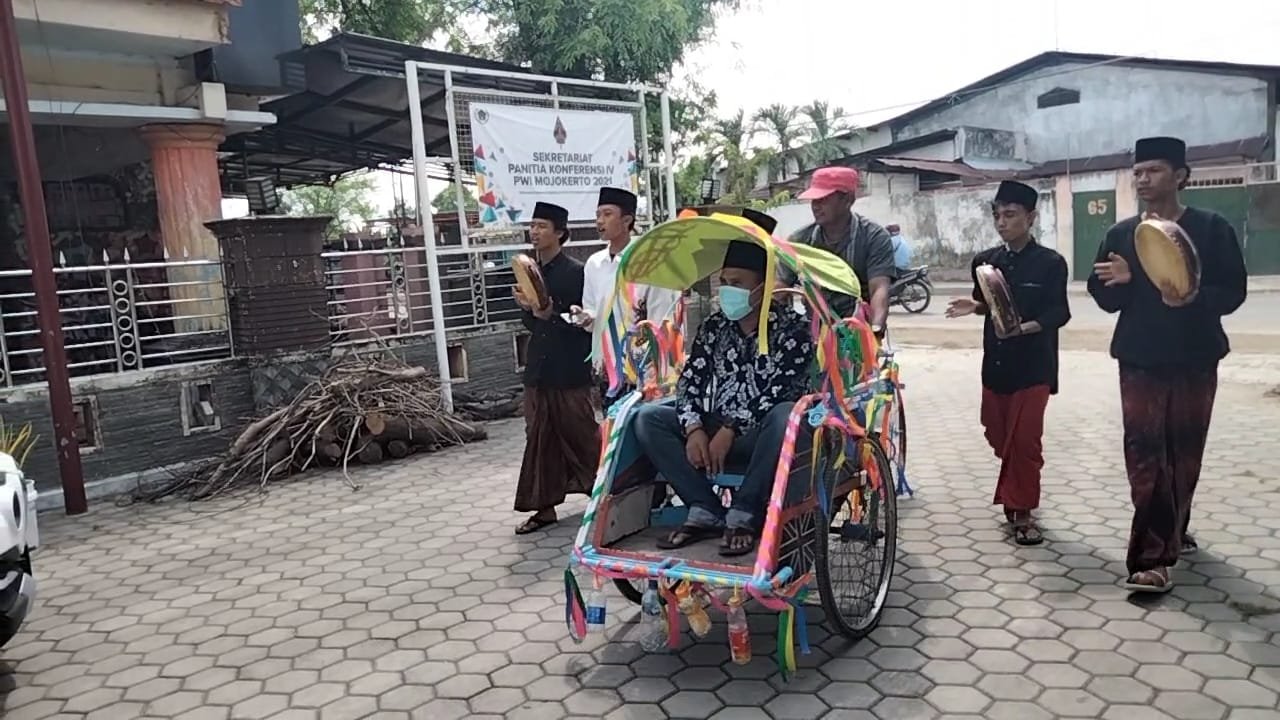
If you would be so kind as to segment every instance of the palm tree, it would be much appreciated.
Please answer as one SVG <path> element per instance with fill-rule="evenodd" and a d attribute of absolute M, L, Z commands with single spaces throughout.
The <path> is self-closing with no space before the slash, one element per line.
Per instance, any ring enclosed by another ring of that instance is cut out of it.
<path fill-rule="evenodd" d="M 845 112 L 841 107 L 831 107 L 827 101 L 816 100 L 800 110 L 811 123 L 809 144 L 804 148 L 807 161 L 816 166 L 820 166 L 845 155 L 845 151 L 836 140 L 837 136 L 855 130 L 844 120 Z"/>
<path fill-rule="evenodd" d="M 749 154 L 747 143 L 753 133 L 743 110 L 739 109 L 733 116 L 716 121 L 711 132 L 712 141 L 709 153 L 709 163 L 713 166 L 723 163 L 725 177 L 722 198 L 730 202 L 735 202 L 747 196 L 753 188 L 758 164 Z"/>
<path fill-rule="evenodd" d="M 787 159 L 794 155 L 793 150 L 799 146 L 804 134 L 797 121 L 800 109 L 776 103 L 758 110 L 753 118 L 759 130 L 770 135 L 774 146 L 774 152 L 769 161 L 769 182 L 785 179 Z M 797 158 L 800 171 L 804 169 L 802 160 Z"/>

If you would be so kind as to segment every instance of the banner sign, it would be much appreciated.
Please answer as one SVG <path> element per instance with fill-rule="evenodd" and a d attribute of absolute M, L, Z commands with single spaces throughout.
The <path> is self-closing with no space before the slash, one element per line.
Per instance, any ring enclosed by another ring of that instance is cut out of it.
<path fill-rule="evenodd" d="M 570 221 L 594 221 L 600 187 L 612 186 L 638 192 L 638 169 L 634 120 L 631 113 L 566 110 L 523 106 L 471 103 L 470 114 L 480 219 L 484 226 L 499 226 L 530 221 L 536 201 L 551 203 L 568 209 Z"/>

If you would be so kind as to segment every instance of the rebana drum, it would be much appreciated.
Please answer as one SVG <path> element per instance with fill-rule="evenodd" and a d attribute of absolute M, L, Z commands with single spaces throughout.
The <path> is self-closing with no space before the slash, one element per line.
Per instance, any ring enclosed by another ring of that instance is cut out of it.
<path fill-rule="evenodd" d="M 1191 302 L 1197 294 L 1200 281 L 1201 265 L 1197 250 L 1184 229 L 1174 222 L 1149 215 L 1140 222 L 1135 231 L 1135 249 L 1140 265 L 1155 286 L 1169 299 L 1180 305 Z"/>
<path fill-rule="evenodd" d="M 550 304 L 551 300 L 537 262 L 531 256 L 520 254 L 512 258 L 512 269 L 515 276 L 517 286 L 523 296 L 528 300 L 533 303 L 535 308 L 541 309 Z"/>
<path fill-rule="evenodd" d="M 999 269 L 990 265 L 981 265 L 976 270 L 977 283 L 987 306 L 998 337 L 1004 338 L 1017 334 L 1021 320 L 1016 308 L 1007 282 Z"/>

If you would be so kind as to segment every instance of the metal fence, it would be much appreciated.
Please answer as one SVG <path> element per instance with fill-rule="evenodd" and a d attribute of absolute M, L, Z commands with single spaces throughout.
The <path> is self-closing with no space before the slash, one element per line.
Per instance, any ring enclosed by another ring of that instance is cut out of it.
<path fill-rule="evenodd" d="M 59 267 L 54 270 L 68 368 L 73 376 L 127 371 L 188 362 L 226 358 L 233 354 L 219 260 L 192 260 L 134 263 L 126 262 L 87 266 Z M 3 363 L 3 386 L 8 387 L 45 381 L 44 365 L 30 270 L 0 270 L 0 357 Z"/>
<path fill-rule="evenodd" d="M 344 249 L 324 252 L 331 339 L 337 344 L 356 344 L 430 334 L 435 328 L 432 315 L 427 252 L 424 246 L 393 237 L 346 242 Z M 485 247 L 440 247 L 436 249 L 445 330 L 469 329 L 519 319 L 520 315 L 512 293 L 515 283 L 510 261 L 518 253 L 532 251 L 528 243 Z M 604 245 L 599 242 L 573 242 L 566 245 L 564 251 L 581 260 Z"/>

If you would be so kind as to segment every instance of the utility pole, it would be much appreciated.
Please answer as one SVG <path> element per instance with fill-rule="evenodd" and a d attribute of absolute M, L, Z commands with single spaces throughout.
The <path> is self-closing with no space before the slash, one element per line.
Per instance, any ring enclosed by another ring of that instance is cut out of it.
<path fill-rule="evenodd" d="M 6 104 L 13 159 L 19 181 L 19 188 L 32 281 L 37 305 L 37 316 L 53 422 L 55 447 L 58 459 L 66 513 L 72 515 L 87 512 L 87 502 L 78 444 L 75 434 L 76 424 L 64 346 L 49 230 L 20 49 L 16 31 L 16 18 L 12 0 L 0 0 L 0 79 Z"/>

